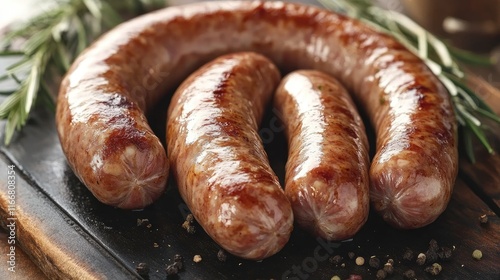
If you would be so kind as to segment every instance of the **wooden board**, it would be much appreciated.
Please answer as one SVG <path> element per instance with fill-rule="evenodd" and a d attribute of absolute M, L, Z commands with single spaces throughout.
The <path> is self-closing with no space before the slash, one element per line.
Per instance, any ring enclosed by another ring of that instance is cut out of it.
<path fill-rule="evenodd" d="M 407 231 L 396 230 L 385 224 L 375 213 L 371 213 L 368 222 L 350 242 L 333 243 L 313 238 L 297 229 L 284 249 L 276 255 L 260 262 L 249 261 L 230 256 L 223 263 L 217 259 L 218 246 L 197 226 L 196 234 L 188 234 L 181 225 L 189 211 L 176 190 L 173 180 L 164 196 L 153 205 L 141 211 L 128 211 L 116 209 L 99 203 L 79 181 L 68 167 L 57 138 L 53 113 L 38 109 L 23 132 L 17 135 L 12 146 L 0 146 L 0 172 L 6 174 L 9 166 L 14 164 L 16 175 L 16 232 L 17 244 L 50 279 L 140 279 L 135 270 L 138 263 L 146 262 L 150 267 L 149 279 L 166 279 L 165 265 L 171 263 L 174 254 L 181 254 L 185 259 L 185 269 L 178 276 L 182 279 L 329 279 L 336 274 L 345 279 L 351 274 L 363 275 L 363 279 L 374 279 L 377 270 L 367 264 L 371 256 L 377 256 L 383 265 L 389 258 L 395 259 L 393 279 L 401 279 L 403 272 L 412 268 L 419 279 L 500 279 L 500 221 L 498 208 L 500 199 L 500 157 L 478 152 L 478 161 L 474 166 L 463 157 L 452 199 L 447 209 L 436 222 L 422 229 Z M 437 278 L 423 271 L 425 267 L 403 259 L 403 253 L 410 247 L 416 254 L 426 251 L 429 243 L 433 238 L 439 245 L 454 248 L 451 259 L 439 262 L 444 269 Z M 284 147 L 282 134 L 277 133 L 267 148 L 276 172 L 283 177 Z M 9 217 L 6 175 L 2 175 L 0 181 L 0 224 L 5 228 Z M 364 266 L 358 266 L 348 256 L 349 251 L 366 259 Z M 499 152 L 500 137 L 498 125 L 491 136 Z M 500 95 L 490 94 L 487 98 L 488 104 L 500 104 Z M 159 135 L 164 135 L 162 118 L 152 126 Z M 482 250 L 484 256 L 481 261 L 474 260 L 471 252 L 476 249 Z M 339 265 L 333 264 L 328 258 L 338 255 L 344 258 Z M 479 224 L 478 217 L 487 213 L 489 220 L 486 225 Z M 201 263 L 192 262 L 193 255 L 202 255 Z M 145 219 L 149 222 L 138 226 L 138 220 Z M 263 124 L 269 123 L 270 114 Z M 158 117 L 164 115 L 160 110 Z"/>

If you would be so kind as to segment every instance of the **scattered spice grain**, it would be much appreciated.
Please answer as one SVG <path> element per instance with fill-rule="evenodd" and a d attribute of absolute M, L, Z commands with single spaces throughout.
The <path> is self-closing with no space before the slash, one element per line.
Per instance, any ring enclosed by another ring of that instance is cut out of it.
<path fill-rule="evenodd" d="M 202 261 L 202 259 L 201 255 L 196 255 L 193 257 L 193 261 L 196 263 L 198 263 Z"/>
<path fill-rule="evenodd" d="M 476 249 L 476 250 L 473 251 L 472 256 L 475 260 L 481 260 L 483 255 L 482 252 L 482 251 Z"/>

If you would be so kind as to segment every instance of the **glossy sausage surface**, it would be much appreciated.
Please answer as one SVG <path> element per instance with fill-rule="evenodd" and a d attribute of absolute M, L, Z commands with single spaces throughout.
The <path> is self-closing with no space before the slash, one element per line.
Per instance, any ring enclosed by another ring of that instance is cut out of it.
<path fill-rule="evenodd" d="M 368 172 L 369 166 L 368 143 L 363 123 L 352 100 L 347 91 L 336 79 L 322 72 L 311 70 L 303 70 L 290 73 L 281 81 L 274 98 L 274 105 L 284 125 L 288 141 L 288 158 L 286 166 L 285 192 L 292 204 L 295 220 L 299 225 L 315 235 L 328 240 L 341 240 L 351 238 L 367 220 L 369 207 L 369 183 Z"/>
<path fill-rule="evenodd" d="M 132 166 L 122 163 L 129 160 L 124 148 L 115 151 L 115 143 L 125 143 L 143 137 L 134 144 L 140 150 L 157 151 L 157 155 L 148 152 L 150 171 L 155 170 L 156 174 L 147 172 L 150 178 L 163 178 L 165 163 L 161 145 L 150 133 L 145 119 L 142 114 L 197 67 L 222 54 L 244 50 L 258 52 L 267 56 L 285 72 L 297 69 L 317 69 L 335 76 L 353 93 L 357 102 L 363 107 L 375 128 L 377 136 L 377 152 L 370 170 L 371 198 L 374 207 L 389 223 L 402 228 L 421 227 L 433 221 L 444 210 L 451 195 L 457 171 L 456 120 L 448 93 L 424 63 L 391 37 L 375 31 L 358 21 L 315 7 L 295 3 L 234 1 L 230 2 L 208 2 L 168 8 L 139 17 L 117 27 L 102 37 L 78 58 L 63 81 L 58 100 L 57 125 L 62 146 L 70 164 L 77 175 L 103 201 L 128 193 L 135 183 L 124 180 L 115 185 L 102 186 L 102 178 L 109 179 L 113 172 L 102 171 L 102 166 Z M 111 140 L 103 135 L 106 129 L 123 136 L 122 140 Z M 149 202 L 140 198 L 151 189 L 146 188 L 132 196 L 136 201 Z M 113 157 L 101 157 L 94 147 L 108 151 Z M 115 128 L 111 119 L 124 120 Z M 129 174 L 143 174 L 141 166 Z M 88 165 L 95 158 L 98 164 Z M 127 143 L 116 147 L 130 147 Z M 132 127 L 144 127 L 140 131 Z M 115 173 L 124 174 L 124 170 Z"/>
<path fill-rule="evenodd" d="M 293 227 L 293 215 L 291 207 L 271 167 L 257 130 L 265 109 L 280 79 L 280 72 L 268 59 L 258 54 L 245 52 L 223 56 L 205 65 L 190 76 L 179 88 L 174 95 L 169 107 L 167 125 L 167 141 L 168 153 L 173 172 L 176 178 L 180 194 L 202 227 L 219 245 L 232 254 L 249 259 L 263 259 L 277 252 L 287 243 Z"/>

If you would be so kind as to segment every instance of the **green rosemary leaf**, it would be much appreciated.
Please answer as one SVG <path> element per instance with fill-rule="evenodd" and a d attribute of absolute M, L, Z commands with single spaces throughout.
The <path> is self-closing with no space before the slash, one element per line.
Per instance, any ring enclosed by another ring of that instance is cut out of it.
<path fill-rule="evenodd" d="M 494 113 L 491 112 L 482 108 L 479 108 L 479 107 L 475 109 L 478 113 L 498 123 L 500 123 L 500 117 Z"/>
<path fill-rule="evenodd" d="M 438 77 L 443 84 L 447 89 L 451 96 L 457 96 L 459 91 L 457 87 L 447 76 L 443 75 L 438 75 Z"/>
<path fill-rule="evenodd" d="M 0 76 L 0 82 L 3 81 L 7 80 L 11 77 L 7 74 L 7 73 Z"/>
<path fill-rule="evenodd" d="M 21 98 L 21 95 L 14 92 L 14 93 L 8 96 L 0 105 L 0 118 L 6 118 L 9 116 L 9 112 L 18 104 Z"/>
<path fill-rule="evenodd" d="M 0 57 L 6 57 L 19 56 L 23 56 L 24 54 L 24 53 L 20 51 L 4 50 L 6 51 L 1 51 L 0 53 Z"/>
<path fill-rule="evenodd" d="M 50 91 L 47 85 L 43 80 L 40 84 L 40 90 L 42 94 L 40 96 L 40 101 L 44 106 L 46 108 L 53 112 L 55 112 L 56 105 L 55 102 L 51 97 Z"/>
<path fill-rule="evenodd" d="M 489 143 L 488 139 L 487 138 L 484 133 L 483 129 L 472 120 L 468 118 L 464 118 L 465 122 L 466 122 L 467 126 L 474 134 L 475 135 L 490 154 L 494 154 L 495 152 Z"/>
<path fill-rule="evenodd" d="M 492 59 L 492 58 L 483 55 L 479 55 L 468 51 L 451 46 L 449 46 L 449 49 L 452 55 L 458 60 L 464 63 L 481 66 L 492 66 L 494 63 Z"/>
<path fill-rule="evenodd" d="M 85 49 L 88 44 L 87 36 L 88 36 L 87 32 L 82 21 L 79 17 L 75 17 L 73 21 L 76 29 L 77 37 L 77 44 L 76 53 L 80 53 Z"/>
<path fill-rule="evenodd" d="M 7 74 L 17 73 L 22 72 L 28 71 L 30 69 L 32 61 L 31 60 L 29 57 L 30 56 L 25 56 L 17 62 L 13 63 L 13 64 L 6 68 Z"/>
<path fill-rule="evenodd" d="M 472 135 L 470 130 L 466 129 L 463 132 L 463 143 L 465 152 L 467 156 L 473 164 L 476 162 L 474 150 L 473 146 Z"/>
<path fill-rule="evenodd" d="M 463 80 L 455 76 L 448 73 L 444 73 L 449 79 L 453 81 L 454 85 L 455 84 L 467 93 L 468 97 L 472 99 L 476 105 L 478 107 L 490 112 L 490 113 L 495 114 L 493 110 L 480 98 L 475 94 L 475 92 L 468 87 Z"/>
<path fill-rule="evenodd" d="M 103 18 L 104 24 L 105 26 L 109 28 L 113 27 L 117 25 L 121 22 L 123 22 L 123 18 L 106 2 L 102 2 L 102 13 L 106 14 L 106 17 Z"/>
<path fill-rule="evenodd" d="M 96 0 L 83 0 L 83 2 L 92 16 L 96 19 L 100 21 L 102 18 L 101 8 L 99 2 L 95 1 Z"/>

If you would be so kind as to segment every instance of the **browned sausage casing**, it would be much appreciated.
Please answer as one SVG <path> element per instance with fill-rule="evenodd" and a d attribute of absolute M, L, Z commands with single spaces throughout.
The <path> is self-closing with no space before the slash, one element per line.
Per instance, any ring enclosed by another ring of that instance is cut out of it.
<path fill-rule="evenodd" d="M 207 64 L 192 74 L 176 91 L 169 106 L 167 125 L 167 141 L 168 153 L 173 172 L 177 180 L 179 192 L 200 224 L 215 241 L 232 254 L 249 259 L 263 259 L 279 251 L 287 243 L 293 227 L 293 215 L 291 207 L 269 163 L 257 130 L 263 115 L 264 109 L 269 102 L 280 78 L 279 70 L 266 58 L 254 53 L 238 53 L 221 57 Z"/>
<path fill-rule="evenodd" d="M 292 3 L 235 1 L 231 2 L 208 2 L 168 8 L 134 19 L 119 26 L 102 37 L 76 60 L 63 82 L 58 100 L 57 125 L 63 149 L 71 166 L 86 185 L 105 201 L 128 192 L 135 183 L 99 170 L 99 166 L 129 166 L 131 174 L 143 174 L 143 164 L 132 170 L 132 166 L 121 163 L 128 157 L 121 143 L 132 142 L 141 150 L 148 151 L 148 173 L 151 178 L 164 178 L 166 161 L 160 144 L 149 131 L 142 113 L 195 69 L 216 56 L 235 51 L 249 50 L 265 54 L 285 72 L 297 69 L 314 69 L 323 71 L 336 77 L 353 93 L 366 112 L 376 130 L 377 138 L 377 152 L 370 171 L 372 185 L 371 198 L 374 207 L 389 223 L 402 228 L 413 228 L 423 226 L 433 221 L 445 208 L 450 197 L 457 170 L 456 121 L 450 99 L 445 89 L 424 63 L 392 38 L 373 30 L 361 22 L 315 7 Z M 148 192 L 159 184 L 153 184 L 140 190 Z M 94 158 L 99 160 L 94 169 L 88 165 Z M 114 134 L 123 136 L 118 138 L 107 137 Z M 107 156 L 98 156 L 105 149 Z"/>
<path fill-rule="evenodd" d="M 284 78 L 277 89 L 274 99 L 274 105 L 284 125 L 288 141 L 288 158 L 286 166 L 285 192 L 292 204 L 295 220 L 299 225 L 315 235 L 330 240 L 342 240 L 352 237 L 367 220 L 369 205 L 369 185 L 368 170 L 369 166 L 368 143 L 363 123 L 352 100 L 345 88 L 334 78 L 322 72 L 311 70 L 303 70 L 290 73 Z"/>

